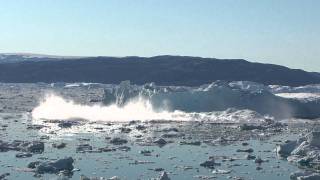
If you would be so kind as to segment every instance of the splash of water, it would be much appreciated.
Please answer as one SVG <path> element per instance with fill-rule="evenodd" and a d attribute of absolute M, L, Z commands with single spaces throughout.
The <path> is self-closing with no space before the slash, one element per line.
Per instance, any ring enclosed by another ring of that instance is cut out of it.
<path fill-rule="evenodd" d="M 77 104 L 72 101 L 68 101 L 59 96 L 52 94 L 46 96 L 43 102 L 31 112 L 34 119 L 64 119 L 79 118 L 88 120 L 93 121 L 101 121 L 124 122 L 134 120 L 139 120 L 143 121 L 152 120 L 173 120 L 186 121 L 190 119 L 190 117 L 187 117 L 185 113 L 181 111 L 177 111 L 171 112 L 164 110 L 156 112 L 149 101 L 142 98 L 137 98 L 132 100 L 123 106 L 119 107 L 117 104 L 112 104 L 107 106 L 99 105 L 91 105 L 93 106 Z"/>
<path fill-rule="evenodd" d="M 224 111 L 204 112 L 186 112 L 178 110 L 171 111 L 163 110 L 154 110 L 150 101 L 140 97 L 130 100 L 129 102 L 122 106 L 117 105 L 116 103 L 108 105 L 86 105 L 78 104 L 72 101 L 68 101 L 61 97 L 53 94 L 48 94 L 45 98 L 32 112 L 32 115 L 34 123 L 40 123 L 44 119 L 62 120 L 69 119 L 85 119 L 89 121 L 119 122 L 126 122 L 134 120 L 146 121 L 153 120 L 176 121 L 207 121 L 219 123 L 258 123 L 264 121 L 265 117 L 254 111 L 243 109 L 245 110 L 228 109 Z"/>

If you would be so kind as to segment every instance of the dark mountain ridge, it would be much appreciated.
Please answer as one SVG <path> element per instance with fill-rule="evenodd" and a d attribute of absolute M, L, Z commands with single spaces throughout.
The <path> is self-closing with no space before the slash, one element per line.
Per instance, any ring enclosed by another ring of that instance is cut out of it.
<path fill-rule="evenodd" d="M 125 80 L 129 80 L 133 83 L 138 84 L 143 84 L 149 82 L 154 82 L 159 85 L 179 85 L 196 86 L 212 82 L 218 80 L 233 81 L 237 81 L 241 80 L 258 82 L 266 85 L 273 84 L 295 86 L 320 83 L 320 78 L 319 73 L 314 73 L 308 72 L 298 69 L 292 69 L 282 66 L 270 64 L 254 63 L 239 59 L 222 59 L 180 56 L 135 57 L 135 56 L 116 58 L 118 57 L 85 57 L 79 58 L 45 57 L 29 57 L 19 60 L 19 56 L 16 55 L 10 62 L 4 61 L 5 57 L 0 58 L 0 82 L 21 83 L 27 83 L 44 82 L 48 83 L 55 82 L 84 82 L 107 83 L 115 84 Z"/>

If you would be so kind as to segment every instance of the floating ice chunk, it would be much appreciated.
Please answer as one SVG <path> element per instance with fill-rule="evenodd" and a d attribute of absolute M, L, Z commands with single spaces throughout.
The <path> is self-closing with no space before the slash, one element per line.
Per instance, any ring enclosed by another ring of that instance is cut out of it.
<path fill-rule="evenodd" d="M 317 132 L 311 132 L 311 133 L 308 138 L 308 141 L 312 147 L 313 146 L 320 148 L 320 131 L 315 131 Z"/>
<path fill-rule="evenodd" d="M 297 141 L 287 141 L 286 143 L 279 145 L 278 146 L 276 149 L 278 154 L 282 156 L 286 156 L 285 157 L 290 155 L 293 150 L 294 152 L 294 148 L 295 149 L 297 145 Z"/>
<path fill-rule="evenodd" d="M 229 174 L 233 171 L 231 170 L 224 170 L 220 169 L 216 169 L 211 172 L 214 174 Z"/>

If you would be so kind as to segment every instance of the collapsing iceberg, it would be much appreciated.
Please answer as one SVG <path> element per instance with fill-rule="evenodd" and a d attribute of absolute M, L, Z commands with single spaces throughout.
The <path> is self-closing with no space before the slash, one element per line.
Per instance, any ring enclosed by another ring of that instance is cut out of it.
<path fill-rule="evenodd" d="M 250 110 L 258 113 L 264 116 L 268 115 L 279 119 L 288 118 L 301 118 L 312 119 L 320 117 L 320 100 L 308 101 L 304 101 L 297 99 L 283 98 L 272 93 L 272 87 L 252 82 L 230 82 L 218 81 L 198 87 L 170 86 L 157 86 L 153 83 L 147 84 L 141 86 L 137 85 L 132 85 L 129 81 L 125 81 L 118 85 L 104 89 L 104 103 L 108 105 L 116 103 L 119 106 L 123 106 L 132 100 L 141 98 L 150 102 L 154 110 L 159 111 L 173 111 L 177 110 L 187 112 L 207 112 L 224 111 L 229 109 L 246 110 Z"/>

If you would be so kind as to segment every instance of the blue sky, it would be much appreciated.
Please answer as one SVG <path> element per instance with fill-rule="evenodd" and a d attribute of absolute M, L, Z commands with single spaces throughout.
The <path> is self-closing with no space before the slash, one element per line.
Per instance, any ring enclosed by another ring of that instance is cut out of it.
<path fill-rule="evenodd" d="M 129 56 L 181 55 L 224 58 L 241 58 L 257 62 L 281 64 L 294 68 L 300 68 L 312 71 L 320 71 L 320 0 L 314 0 L 167 0 L 0 0 L 0 52 L 4 53 L 21 52 L 61 55 L 94 56 L 102 55 L 109 56 Z"/>

